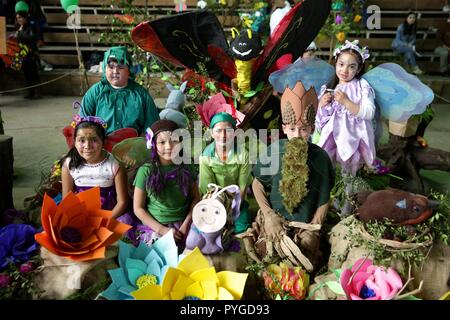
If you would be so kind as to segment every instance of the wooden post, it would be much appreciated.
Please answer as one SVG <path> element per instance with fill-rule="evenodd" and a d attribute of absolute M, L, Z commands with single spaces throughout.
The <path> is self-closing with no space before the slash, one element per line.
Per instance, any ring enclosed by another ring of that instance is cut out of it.
<path fill-rule="evenodd" d="M 2 121 L 1 110 L 0 113 L 0 135 L 3 135 L 4 134 L 3 119 Z"/>
<path fill-rule="evenodd" d="M 0 197 L 0 217 L 3 216 L 6 209 L 14 209 L 13 198 L 13 138 L 9 136 L 5 135 L 0 135 Z"/>
<path fill-rule="evenodd" d="M 2 16 L 0 16 L 0 54 L 5 54 L 7 53 L 6 38 L 6 18 Z"/>

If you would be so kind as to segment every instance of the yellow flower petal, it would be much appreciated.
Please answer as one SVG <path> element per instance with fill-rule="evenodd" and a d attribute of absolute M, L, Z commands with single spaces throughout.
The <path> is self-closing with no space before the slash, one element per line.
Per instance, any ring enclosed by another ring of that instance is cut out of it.
<path fill-rule="evenodd" d="M 162 285 L 162 296 L 165 296 L 171 293 L 173 287 L 177 280 L 180 275 L 184 275 L 184 273 L 180 270 L 170 267 L 169 267 L 164 277 Z"/>
<path fill-rule="evenodd" d="M 194 282 L 194 283 L 188 286 L 185 291 L 185 296 L 192 297 L 196 297 L 203 300 L 204 298 L 204 291 L 202 286 L 200 282 Z"/>
<path fill-rule="evenodd" d="M 216 300 L 218 297 L 218 290 L 217 283 L 214 281 L 202 281 L 199 283 L 201 283 L 203 290 L 204 295 L 203 299 L 206 300 Z"/>
<path fill-rule="evenodd" d="M 218 300 L 234 300 L 234 298 L 232 294 L 226 289 L 222 287 L 219 287 L 218 290 Z"/>
<path fill-rule="evenodd" d="M 249 273 L 240 273 L 229 271 L 223 271 L 216 274 L 218 275 L 220 286 L 221 287 L 225 288 L 233 295 L 234 299 L 241 299 L 245 286 L 246 281 Z M 219 290 L 219 300 L 220 298 L 220 288 Z"/>
<path fill-rule="evenodd" d="M 163 299 L 161 287 L 162 286 L 156 285 L 150 285 L 143 287 L 143 288 L 133 292 L 131 292 L 131 295 L 137 300 L 159 300 Z"/>
<path fill-rule="evenodd" d="M 177 267 L 177 268 L 181 270 L 187 275 L 189 275 L 195 271 L 207 268 L 211 267 L 210 266 L 208 260 L 204 257 L 200 250 L 199 250 L 197 246 L 193 251 L 188 254 L 185 258 L 180 261 Z"/>
<path fill-rule="evenodd" d="M 184 275 L 180 273 L 174 285 L 170 294 L 172 300 L 179 300 L 183 299 L 186 295 L 186 289 L 191 285 L 195 282 L 194 281 Z"/>
<path fill-rule="evenodd" d="M 190 278 L 195 281 L 213 281 L 218 284 L 219 282 L 219 278 L 218 280 L 217 274 L 214 267 L 210 267 L 210 268 L 203 269 L 195 271 L 190 274 Z"/>

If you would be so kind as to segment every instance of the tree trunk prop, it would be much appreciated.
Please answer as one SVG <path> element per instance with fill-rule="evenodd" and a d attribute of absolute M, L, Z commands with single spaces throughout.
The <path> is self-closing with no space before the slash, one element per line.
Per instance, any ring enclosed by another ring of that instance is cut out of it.
<path fill-rule="evenodd" d="M 424 148 L 420 147 L 417 142 L 416 136 L 406 137 L 402 137 L 389 133 L 389 142 L 385 145 L 381 145 L 376 154 L 387 163 L 385 164 L 392 169 L 392 173 L 403 178 L 404 181 L 394 180 L 392 184 L 393 187 L 404 189 L 417 193 L 424 193 L 424 185 L 419 173 L 420 169 L 433 170 L 438 170 L 450 172 L 450 152 L 438 149 L 428 147 Z"/>
<path fill-rule="evenodd" d="M 260 129 L 267 129 L 272 121 L 276 121 L 281 112 L 280 107 L 280 101 L 278 97 L 273 96 L 273 89 L 271 85 L 267 84 L 261 92 L 260 92 L 249 101 L 240 108 L 240 111 L 246 115 L 244 120 L 240 127 L 245 130 L 249 128 Z M 279 128 L 279 126 L 277 125 L 274 127 Z"/>
<path fill-rule="evenodd" d="M 4 135 L 0 135 L 0 216 L 2 217 L 6 209 L 10 209 L 14 208 L 13 199 L 13 192 L 12 194 L 13 186 L 13 138 L 9 136 Z"/>

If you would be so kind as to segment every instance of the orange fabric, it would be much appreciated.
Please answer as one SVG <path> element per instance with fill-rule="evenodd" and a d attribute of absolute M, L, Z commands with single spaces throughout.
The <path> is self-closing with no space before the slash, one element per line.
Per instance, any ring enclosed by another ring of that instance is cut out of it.
<path fill-rule="evenodd" d="M 120 222 L 112 218 L 112 211 L 101 210 L 100 195 L 100 189 L 97 187 L 77 194 L 69 193 L 57 207 L 54 201 L 49 196 L 45 195 L 41 213 L 42 224 L 44 231 L 35 235 L 35 239 L 39 244 L 55 254 L 77 261 L 86 261 L 105 257 L 105 247 L 117 241 L 131 226 Z M 81 235 L 81 242 L 69 242 L 61 237 L 61 230 L 65 227 L 69 227 L 77 230 Z"/>

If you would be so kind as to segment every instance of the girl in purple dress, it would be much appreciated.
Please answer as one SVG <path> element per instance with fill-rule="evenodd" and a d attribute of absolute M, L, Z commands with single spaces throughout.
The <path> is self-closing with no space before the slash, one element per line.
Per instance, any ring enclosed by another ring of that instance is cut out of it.
<path fill-rule="evenodd" d="M 356 40 L 352 42 L 347 41 L 344 45 L 336 49 L 333 54 L 336 62 L 336 77 L 333 85 L 329 88 L 322 86 L 319 95 L 319 107 L 316 118 L 316 128 L 320 133 L 319 145 L 328 153 L 332 161 L 340 165 L 344 174 L 355 174 L 365 164 L 371 168 L 375 157 L 374 129 L 372 123 L 375 114 L 374 91 L 367 81 L 361 78 L 364 71 L 364 62 L 369 56 L 367 48 L 361 48 Z"/>
<path fill-rule="evenodd" d="M 113 155 L 103 149 L 106 135 L 105 130 L 106 123 L 100 118 L 91 116 L 87 117 L 81 117 L 77 115 L 72 123 L 75 127 L 74 136 L 74 145 L 69 151 L 63 162 L 62 171 L 62 192 L 64 197 L 70 192 L 78 193 L 94 187 L 100 187 L 102 209 L 111 210 L 114 218 L 118 217 L 126 211 L 128 199 L 126 174 L 124 168 L 121 167 Z"/>

